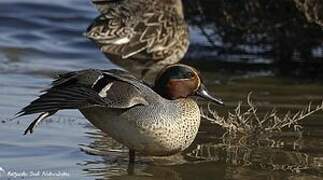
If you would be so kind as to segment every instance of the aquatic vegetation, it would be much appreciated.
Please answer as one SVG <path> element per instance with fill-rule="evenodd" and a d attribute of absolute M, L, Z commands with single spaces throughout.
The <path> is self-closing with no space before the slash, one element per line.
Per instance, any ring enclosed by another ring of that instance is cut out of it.
<path fill-rule="evenodd" d="M 219 125 L 225 129 L 228 134 L 236 136 L 236 135 L 259 136 L 259 135 L 272 136 L 276 135 L 283 131 L 286 128 L 293 129 L 294 132 L 299 132 L 302 128 L 300 122 L 314 113 L 319 111 L 323 111 L 323 102 L 319 105 L 313 108 L 310 102 L 306 108 L 295 113 L 291 113 L 289 110 L 284 116 L 279 115 L 279 114 L 275 108 L 270 112 L 261 117 L 257 112 L 257 108 L 251 99 L 251 93 L 249 93 L 247 97 L 247 104 L 249 108 L 245 111 L 242 111 L 242 102 L 239 103 L 233 112 L 229 112 L 227 117 L 220 116 L 216 111 L 212 109 L 209 103 L 207 107 L 207 113 L 202 107 L 202 117 L 214 124 Z"/>
<path fill-rule="evenodd" d="M 322 158 L 315 154 L 304 152 L 304 148 L 308 147 L 310 142 L 305 141 L 302 132 L 301 120 L 307 120 L 309 116 L 316 112 L 323 110 L 323 103 L 314 107 L 311 103 L 304 109 L 294 113 L 289 112 L 283 114 L 274 109 L 262 116 L 251 98 L 251 93 L 249 93 L 246 100 L 247 107 L 246 111 L 241 101 L 236 108 L 225 117 L 220 115 L 208 104 L 207 109 L 202 109 L 202 117 L 214 124 L 216 124 L 225 129 L 224 135 L 215 141 L 203 144 L 197 144 L 195 148 L 187 154 L 188 157 L 204 161 L 225 161 L 229 166 L 249 167 L 259 169 L 266 169 L 287 171 L 297 173 L 306 171 L 317 172 L 322 172 Z"/>

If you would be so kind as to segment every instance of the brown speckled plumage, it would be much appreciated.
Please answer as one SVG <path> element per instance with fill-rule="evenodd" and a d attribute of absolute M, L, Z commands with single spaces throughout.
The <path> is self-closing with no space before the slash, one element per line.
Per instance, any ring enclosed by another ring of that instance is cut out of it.
<path fill-rule="evenodd" d="M 104 0 L 93 0 L 93 2 L 97 7 L 101 14 L 101 15 L 97 17 L 88 29 L 86 33 L 88 38 L 94 41 L 109 58 L 129 59 L 143 61 L 150 61 L 159 62 L 167 64 L 172 64 L 181 60 L 188 49 L 189 43 L 189 38 L 188 27 L 184 20 L 181 0 L 121 0 L 109 2 Z"/>

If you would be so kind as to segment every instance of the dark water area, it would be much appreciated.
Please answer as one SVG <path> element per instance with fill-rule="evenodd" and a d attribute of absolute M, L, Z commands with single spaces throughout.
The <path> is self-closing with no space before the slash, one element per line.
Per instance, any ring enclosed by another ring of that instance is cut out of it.
<path fill-rule="evenodd" d="M 189 23 L 198 27 L 205 36 L 209 43 L 209 49 L 223 55 L 228 55 L 232 54 L 241 55 L 243 54 L 250 57 L 257 55 L 261 56 L 276 62 L 292 62 L 297 61 L 308 62 L 322 60 L 322 40 L 323 35 L 322 28 L 323 16 L 322 12 L 323 6 L 321 2 L 316 0 L 283 0 L 278 3 L 276 1 L 254 0 L 246 2 L 244 1 L 233 1 L 221 0 L 214 2 L 207 0 L 201 0 L 197 1 L 185 1 L 186 9 L 186 17 Z"/>
<path fill-rule="evenodd" d="M 127 149 L 95 128 L 77 111 L 62 111 L 44 122 L 31 135 L 23 136 L 23 131 L 35 117 L 31 116 L 22 117 L 16 120 L 4 122 L 38 96 L 40 90 L 47 88 L 55 74 L 63 72 L 91 68 L 109 69 L 114 68 L 122 68 L 110 62 L 93 43 L 86 39 L 83 34 L 87 27 L 98 14 L 89 1 L 70 0 L 44 1 L 40 0 L 0 0 L 0 155 L 0 179 L 16 179 L 13 174 L 8 177 L 9 172 L 24 176 L 24 179 L 185 179 L 189 180 L 198 179 L 278 179 L 289 179 L 293 180 L 306 179 L 323 179 L 323 113 L 319 112 L 302 121 L 303 127 L 301 137 L 293 132 L 282 133 L 271 139 L 269 143 L 248 146 L 234 140 L 222 138 L 224 129 L 203 119 L 196 141 L 184 152 L 167 158 L 139 157 L 134 167 L 129 167 Z M 225 100 L 226 108 L 217 107 L 219 114 L 225 115 L 236 107 L 239 101 L 245 101 L 249 91 L 253 92 L 252 97 L 258 108 L 259 114 L 264 114 L 275 107 L 282 116 L 288 111 L 294 112 L 306 107 L 309 102 L 317 106 L 323 101 L 323 85 L 320 73 L 321 65 L 308 66 L 305 78 L 302 74 L 303 65 L 288 69 L 292 75 L 275 65 L 262 56 L 239 54 L 221 56 L 215 51 L 197 51 L 204 47 L 209 48 L 208 40 L 197 26 L 190 26 L 192 50 L 184 61 L 200 69 L 210 90 Z"/>

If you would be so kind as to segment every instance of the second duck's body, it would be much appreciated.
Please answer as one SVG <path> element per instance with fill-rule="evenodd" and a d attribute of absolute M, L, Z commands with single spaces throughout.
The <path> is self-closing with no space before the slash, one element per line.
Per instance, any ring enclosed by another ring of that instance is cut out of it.
<path fill-rule="evenodd" d="M 87 30 L 86 35 L 98 45 L 103 53 L 113 61 L 119 65 L 118 61 L 129 59 L 141 62 L 143 64 L 147 63 L 149 64 L 153 63 L 174 64 L 181 60 L 187 51 L 189 44 L 189 36 L 188 27 L 184 19 L 182 4 L 181 0 L 114 0 L 110 1 L 106 0 L 92 0 L 101 14 L 95 20 Z"/>

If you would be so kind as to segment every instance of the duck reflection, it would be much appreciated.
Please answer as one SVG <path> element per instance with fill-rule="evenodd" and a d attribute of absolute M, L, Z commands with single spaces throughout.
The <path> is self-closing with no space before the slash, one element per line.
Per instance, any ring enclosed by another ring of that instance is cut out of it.
<path fill-rule="evenodd" d="M 87 135 L 92 141 L 89 145 L 81 144 L 81 150 L 87 154 L 101 157 L 101 160 L 93 161 L 86 161 L 80 164 L 87 176 L 91 176 L 98 177 L 101 179 L 164 179 L 168 178 L 173 179 L 181 179 L 178 173 L 172 169 L 167 167 L 159 166 L 154 166 L 153 157 L 139 157 L 135 165 L 128 162 L 128 152 L 127 148 L 117 142 L 99 130 L 93 129 L 93 131 L 87 133 Z M 166 159 L 173 158 L 171 157 L 167 157 Z"/>
<path fill-rule="evenodd" d="M 188 48 L 189 44 L 189 38 L 188 27 L 184 19 L 182 4 L 181 0 L 116 0 L 112 1 L 104 0 L 92 0 L 100 14 L 87 29 L 86 36 L 95 42 L 104 54 L 114 63 L 121 66 L 140 77 L 144 79 L 148 78 L 149 80 L 153 79 L 157 72 L 166 65 L 177 63 L 182 59 Z"/>
<path fill-rule="evenodd" d="M 88 154 L 100 157 L 100 160 L 83 162 L 81 165 L 86 175 L 96 177 L 100 179 L 181 179 L 204 179 L 216 178 L 223 179 L 230 177 L 239 179 L 250 175 L 246 175 L 246 172 L 259 172 L 263 170 L 264 175 L 272 175 L 270 170 L 282 170 L 292 175 L 295 172 L 322 172 L 321 164 L 323 163 L 318 148 L 312 140 L 295 133 L 282 133 L 280 136 L 268 138 L 261 137 L 257 138 L 253 137 L 230 137 L 225 135 L 220 138 L 213 137 L 212 135 L 203 133 L 199 134 L 195 142 L 187 151 L 168 158 L 147 157 L 141 156 L 134 166 L 129 165 L 127 159 L 128 156 L 126 148 L 121 145 L 103 133 L 97 130 L 86 135 L 93 141 L 89 144 L 81 147 L 84 152 Z"/>

